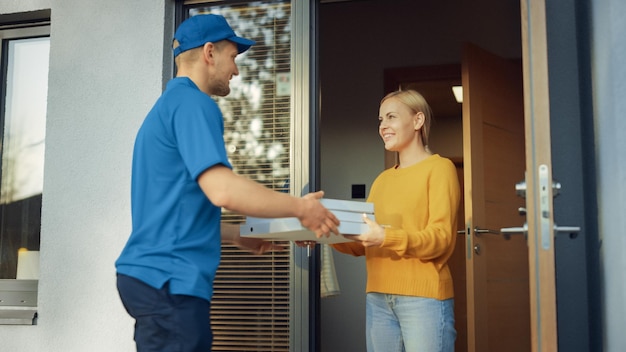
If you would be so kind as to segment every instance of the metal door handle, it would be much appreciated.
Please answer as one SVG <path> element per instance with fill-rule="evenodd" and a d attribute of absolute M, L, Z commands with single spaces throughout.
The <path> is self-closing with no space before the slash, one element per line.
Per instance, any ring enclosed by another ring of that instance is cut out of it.
<path fill-rule="evenodd" d="M 502 234 L 510 235 L 515 234 L 526 234 L 527 232 L 527 227 L 526 225 L 522 227 L 513 227 L 499 229 Z"/>
<path fill-rule="evenodd" d="M 580 227 L 576 226 L 556 226 L 555 224 L 554 229 L 555 227 L 555 232 L 575 233 L 581 232 L 580 231 Z"/>
<path fill-rule="evenodd" d="M 526 224 L 524 227 L 520 227 L 502 228 L 500 230 L 486 229 L 482 229 L 478 227 L 474 227 L 474 232 L 477 237 L 483 234 L 487 234 L 502 235 L 505 240 L 509 240 L 512 234 L 522 234 L 526 235 L 527 231 Z"/>
<path fill-rule="evenodd" d="M 567 233 L 571 239 L 576 238 L 578 234 L 581 230 L 580 227 L 576 226 L 557 226 L 555 223 L 554 228 L 554 230 L 555 236 L 560 233 Z"/>
<path fill-rule="evenodd" d="M 490 229 L 482 229 L 478 227 L 475 227 L 474 229 L 474 233 L 478 236 L 482 235 L 483 234 L 491 234 L 498 235 L 502 233 L 498 231 Z"/>
<path fill-rule="evenodd" d="M 521 227 L 517 227 L 501 228 L 500 230 L 503 235 L 505 239 L 510 239 L 511 234 L 512 235 L 516 235 L 521 234 L 525 236 L 526 238 L 528 228 L 526 223 Z"/>
<path fill-rule="evenodd" d="M 528 227 L 526 223 L 521 227 L 515 227 L 501 228 L 499 231 L 490 229 L 483 229 L 476 226 L 473 230 L 476 236 L 479 236 L 483 234 L 487 234 L 502 235 L 505 239 L 509 240 L 511 235 L 516 235 L 520 234 L 526 236 L 528 231 Z M 554 228 L 554 232 L 555 236 L 560 233 L 566 233 L 570 235 L 570 238 L 575 238 L 580 231 L 580 227 L 576 226 L 557 226 L 555 223 Z M 465 234 L 465 230 L 459 230 L 456 234 Z"/>
<path fill-rule="evenodd" d="M 555 223 L 554 228 L 554 232 L 555 236 L 560 233 L 566 233 L 570 235 L 570 238 L 575 238 L 580 231 L 580 227 L 576 226 L 557 226 Z M 513 234 L 522 234 L 527 235 L 528 228 L 526 223 L 523 227 L 517 227 L 503 228 L 499 231 L 505 236 L 509 236 Z"/>

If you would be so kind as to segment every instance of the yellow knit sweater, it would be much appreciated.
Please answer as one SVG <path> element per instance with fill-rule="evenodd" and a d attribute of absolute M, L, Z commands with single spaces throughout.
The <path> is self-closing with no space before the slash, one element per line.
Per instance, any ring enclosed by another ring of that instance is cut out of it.
<path fill-rule="evenodd" d="M 388 226 L 385 230 L 385 239 L 380 247 L 364 247 L 358 242 L 336 244 L 332 247 L 341 252 L 357 256 L 366 255 L 367 277 L 366 292 L 373 292 L 434 298 L 442 300 L 453 297 L 453 285 L 447 261 L 455 248 L 457 215 L 460 199 L 460 189 L 454 164 L 449 160 L 436 154 L 416 164 L 406 168 L 391 168 L 384 171 L 378 176 L 372 185 L 368 201 L 374 203 L 375 219 L 378 224 Z"/>

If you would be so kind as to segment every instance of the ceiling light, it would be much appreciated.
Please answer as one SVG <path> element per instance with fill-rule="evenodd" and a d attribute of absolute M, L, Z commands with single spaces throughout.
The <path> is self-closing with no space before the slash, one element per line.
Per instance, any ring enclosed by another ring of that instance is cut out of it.
<path fill-rule="evenodd" d="M 454 96 L 458 104 L 463 102 L 463 87 L 461 86 L 453 86 L 452 89 Z"/>

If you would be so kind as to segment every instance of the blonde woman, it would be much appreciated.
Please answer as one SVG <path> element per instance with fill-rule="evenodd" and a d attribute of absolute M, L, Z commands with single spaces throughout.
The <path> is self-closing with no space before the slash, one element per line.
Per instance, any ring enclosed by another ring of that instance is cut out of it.
<path fill-rule="evenodd" d="M 366 328 L 367 350 L 388 352 L 415 351 L 454 351 L 456 332 L 454 325 L 453 296 L 453 283 L 447 262 L 455 248 L 457 212 L 460 200 L 460 190 L 455 167 L 451 161 L 431 152 L 428 147 L 428 139 L 432 116 L 429 106 L 423 97 L 415 90 L 391 92 L 381 100 L 379 112 L 379 134 L 383 141 L 386 150 L 398 152 L 399 160 L 397 165 L 382 172 L 372 184 L 368 201 L 374 203 L 376 223 L 368 218 L 363 219 L 370 227 L 367 233 L 349 236 L 356 241 L 332 245 L 338 251 L 356 256 L 365 255 L 367 269 Z"/>

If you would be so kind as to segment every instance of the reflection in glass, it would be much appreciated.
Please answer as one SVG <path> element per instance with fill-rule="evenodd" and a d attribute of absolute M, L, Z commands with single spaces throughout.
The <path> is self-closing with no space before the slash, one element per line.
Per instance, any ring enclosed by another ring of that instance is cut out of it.
<path fill-rule="evenodd" d="M 2 55 L 7 65 L 2 77 L 6 80 L 6 93 L 3 100 L 2 122 L 3 128 L 3 137 L 1 145 L 2 156 L 0 192 L 1 221 L 0 234 L 0 279 L 16 278 L 18 249 L 39 250 L 39 243 L 41 219 L 41 203 L 43 187 L 43 177 L 48 77 L 49 37 L 34 38 L 9 40 Z"/>
<path fill-rule="evenodd" d="M 236 60 L 240 73 L 230 81 L 231 93 L 226 97 L 216 99 L 224 115 L 225 129 L 225 142 L 234 171 L 257 181 L 271 188 L 288 192 L 289 166 L 290 138 L 290 90 L 280 90 L 285 86 L 289 87 L 291 32 L 290 5 L 282 1 L 265 1 L 229 6 L 201 7 L 190 9 L 189 14 L 193 15 L 210 13 L 223 15 L 239 36 L 255 40 L 256 44 L 249 50 L 238 56 Z"/>
<path fill-rule="evenodd" d="M 291 137 L 291 5 L 289 1 L 254 1 L 223 4 L 191 6 L 188 12 L 190 16 L 207 13 L 223 15 L 238 35 L 256 41 L 256 45 L 236 58 L 240 74 L 230 81 L 231 93 L 227 96 L 216 100 L 223 114 L 225 131 L 224 136 L 229 158 L 235 172 L 250 178 L 272 189 L 289 193 Z M 289 351 L 291 315 L 290 279 L 291 259 L 289 251 L 277 251 L 258 256 L 230 245 L 223 245 L 220 267 L 215 280 L 212 304 L 212 323 L 214 330 L 213 351 Z M 225 210 L 222 215 L 222 221 L 240 222 L 243 217 Z"/>

